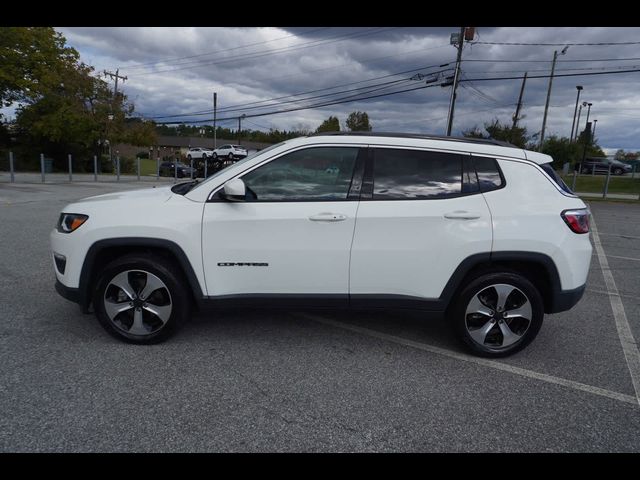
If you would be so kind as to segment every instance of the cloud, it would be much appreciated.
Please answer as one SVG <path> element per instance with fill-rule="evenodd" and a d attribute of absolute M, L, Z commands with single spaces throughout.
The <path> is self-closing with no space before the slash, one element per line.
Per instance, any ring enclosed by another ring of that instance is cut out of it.
<path fill-rule="evenodd" d="M 97 71 L 119 69 L 127 78 L 121 88 L 135 104 L 137 112 L 149 116 L 168 115 L 212 109 L 212 92 L 218 92 L 219 118 L 229 118 L 226 125 L 235 126 L 233 117 L 281 108 L 289 108 L 357 94 L 356 88 L 398 79 L 397 85 L 370 91 L 371 95 L 424 85 L 409 78 L 417 72 L 425 74 L 453 66 L 456 51 L 448 39 L 459 27 L 430 28 L 361 27 L 213 28 L 136 28 L 132 27 L 112 28 L 78 27 L 59 28 L 66 38 Z M 585 86 L 580 99 L 593 103 L 590 120 L 598 118 L 597 136 L 603 148 L 639 149 L 640 73 L 554 78 L 545 136 L 570 134 L 578 84 Z M 290 129 L 303 124 L 313 129 L 330 115 L 337 115 L 343 123 L 350 111 L 367 111 L 375 130 L 392 130 L 441 134 L 445 131 L 450 89 L 437 86 L 406 93 L 307 110 L 250 118 L 243 124 L 250 128 Z M 522 112 L 525 116 L 521 123 L 532 133 L 540 131 L 549 78 L 531 78 L 536 75 L 549 75 L 554 50 L 560 51 L 564 46 L 474 44 L 465 46 L 462 65 L 463 79 L 519 76 L 529 71 Z M 511 122 L 522 80 L 510 80 L 462 82 L 458 91 L 453 133 L 496 119 Z M 479 27 L 476 39 L 481 42 L 520 43 L 597 43 L 638 41 L 640 28 L 497 28 Z M 556 74 L 575 73 L 577 68 L 590 68 L 592 73 L 623 66 L 640 68 L 640 60 L 619 60 L 637 57 L 638 45 L 573 46 L 557 59 Z M 247 106 L 272 105 L 268 108 L 224 112 L 225 108 L 277 98 L 277 100 Z M 307 102 L 302 97 L 325 95 Z M 338 95 L 327 95 L 341 90 L 354 90 Z M 192 116 L 191 120 L 203 120 L 204 116 Z M 333 90 L 321 90 L 338 85 L 344 86 Z M 391 75 L 412 69 L 416 70 L 400 75 Z M 581 116 L 581 130 L 587 116 Z M 317 91 L 296 97 L 290 95 Z M 593 59 L 611 59 L 615 61 L 597 61 Z"/>

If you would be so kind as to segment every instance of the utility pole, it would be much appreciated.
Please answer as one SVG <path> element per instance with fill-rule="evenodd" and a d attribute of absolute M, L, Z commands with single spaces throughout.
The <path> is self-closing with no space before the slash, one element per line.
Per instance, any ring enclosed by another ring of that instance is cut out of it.
<path fill-rule="evenodd" d="M 516 111 L 513 117 L 513 121 L 512 130 L 515 129 L 520 118 L 519 119 L 519 115 L 521 108 L 522 104 L 522 100 L 526 82 L 527 78 L 528 72 L 525 72 L 519 95 L 518 103 L 517 106 Z"/>
<path fill-rule="evenodd" d="M 451 136 L 452 125 L 453 121 L 455 105 L 456 96 L 456 92 L 459 80 L 461 59 L 464 41 L 465 27 L 461 27 L 459 35 L 457 48 L 458 48 L 455 71 L 450 101 L 447 125 L 447 129 L 446 136 Z"/>
<path fill-rule="evenodd" d="M 213 99 L 214 115 L 213 119 L 214 137 L 214 149 L 218 148 L 217 147 L 217 134 L 216 130 L 217 130 L 216 126 L 217 120 L 217 94 L 215 91 L 213 94 Z"/>
<path fill-rule="evenodd" d="M 543 144 L 547 117 L 549 105 L 552 86 L 554 73 L 558 54 L 557 49 L 554 53 L 552 64 L 551 74 L 549 79 L 549 83 L 543 118 L 542 128 L 540 135 L 539 151 L 541 151 Z M 565 46 L 561 52 L 561 56 L 565 54 L 569 47 L 570 46 Z"/>
<path fill-rule="evenodd" d="M 114 96 L 117 100 L 118 88 L 118 79 L 122 79 L 123 82 L 127 80 L 127 76 L 120 76 L 119 73 L 119 69 L 117 69 L 115 73 L 104 71 L 104 75 L 105 77 L 109 76 L 113 79 L 115 78 Z"/>

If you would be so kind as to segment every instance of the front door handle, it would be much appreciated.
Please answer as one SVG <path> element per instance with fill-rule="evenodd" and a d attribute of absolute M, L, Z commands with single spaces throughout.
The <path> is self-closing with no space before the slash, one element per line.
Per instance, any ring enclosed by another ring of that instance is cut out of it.
<path fill-rule="evenodd" d="M 444 217 L 448 219 L 457 219 L 466 220 L 479 219 L 481 216 L 481 214 L 475 212 L 463 211 L 455 211 L 444 214 Z"/>
<path fill-rule="evenodd" d="M 336 213 L 321 213 L 319 214 L 313 215 L 308 218 L 312 221 L 329 222 L 337 222 L 346 220 L 347 216 L 342 214 Z"/>

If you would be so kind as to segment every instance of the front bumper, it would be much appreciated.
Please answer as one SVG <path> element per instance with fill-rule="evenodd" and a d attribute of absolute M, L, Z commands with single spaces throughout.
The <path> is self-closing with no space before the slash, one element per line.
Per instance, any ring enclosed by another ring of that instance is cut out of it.
<path fill-rule="evenodd" d="M 78 288 L 74 288 L 68 287 L 64 285 L 58 280 L 56 280 L 55 287 L 56 291 L 64 298 L 75 303 L 80 304 L 81 300 L 80 292 Z"/>

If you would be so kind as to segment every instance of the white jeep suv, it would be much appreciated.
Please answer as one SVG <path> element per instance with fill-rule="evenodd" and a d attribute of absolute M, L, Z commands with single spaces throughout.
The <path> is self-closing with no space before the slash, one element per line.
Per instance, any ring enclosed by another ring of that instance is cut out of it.
<path fill-rule="evenodd" d="M 243 146 L 236 145 L 226 144 L 228 145 L 223 145 L 214 150 L 212 154 L 213 158 L 217 160 L 219 158 L 226 160 L 230 160 L 241 159 L 247 157 L 247 151 Z"/>
<path fill-rule="evenodd" d="M 193 147 L 189 149 L 187 156 L 188 160 L 197 159 L 205 159 L 213 157 L 213 150 L 209 148 L 201 147 Z"/>
<path fill-rule="evenodd" d="M 505 356 L 521 349 L 534 339 L 542 324 L 544 314 L 569 310 L 583 295 L 592 253 L 589 237 L 589 211 L 552 170 L 551 157 L 489 140 L 368 132 L 364 134 L 324 134 L 290 140 L 261 151 L 216 173 L 205 181 L 91 197 L 66 206 L 50 236 L 57 291 L 88 313 L 91 305 L 105 330 L 121 339 L 136 343 L 154 343 L 166 338 L 196 309 L 211 305 L 306 307 L 405 308 L 422 310 L 425 318 L 446 316 L 465 345 L 478 356 Z"/>

